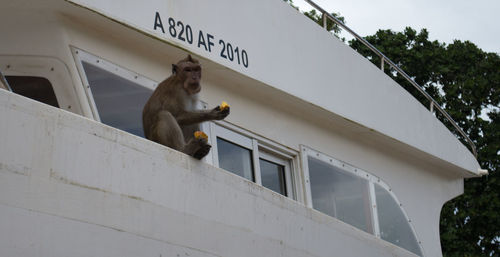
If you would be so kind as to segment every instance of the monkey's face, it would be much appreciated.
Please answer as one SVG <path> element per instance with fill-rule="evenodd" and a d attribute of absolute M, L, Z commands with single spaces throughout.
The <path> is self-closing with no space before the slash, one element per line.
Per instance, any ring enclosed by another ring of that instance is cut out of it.
<path fill-rule="evenodd" d="M 184 88 L 189 95 L 195 94 L 199 92 L 200 92 L 201 88 L 200 82 L 201 78 L 201 67 L 199 64 L 190 62 L 186 62 L 178 66 L 180 67 L 180 74 L 184 80 Z"/>

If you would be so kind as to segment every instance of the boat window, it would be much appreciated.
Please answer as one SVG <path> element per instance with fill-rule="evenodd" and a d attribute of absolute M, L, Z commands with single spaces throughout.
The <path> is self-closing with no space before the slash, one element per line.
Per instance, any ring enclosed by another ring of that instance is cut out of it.
<path fill-rule="evenodd" d="M 309 156 L 308 160 L 310 181 L 312 202 L 314 208 L 331 216 L 339 219 L 369 233 L 373 233 L 371 221 L 371 217 L 368 182 L 367 180 L 354 175 L 340 168 L 330 164 Z"/>
<path fill-rule="evenodd" d="M 240 129 L 231 130 L 211 122 L 210 130 L 212 145 L 212 156 L 214 165 L 236 174 L 267 188 L 285 196 L 293 198 L 294 196 L 291 170 L 293 157 L 282 152 L 278 149 L 265 145 L 264 140 L 260 139 L 248 132 Z"/>
<path fill-rule="evenodd" d="M 99 115 L 100 119 L 103 123 L 139 136 L 144 137 L 142 125 L 142 110 L 152 92 L 152 91 L 137 84 L 106 71 L 84 61 L 82 64 L 84 68 Z"/>
<path fill-rule="evenodd" d="M 6 79 L 13 92 L 18 94 L 40 102 L 59 108 L 59 105 L 53 88 L 49 80 L 45 78 L 41 77 L 29 76 L 5 76 Z"/>
<path fill-rule="evenodd" d="M 102 59 L 80 50 L 74 50 L 75 56 L 80 60 L 79 67 L 84 76 L 84 81 L 87 85 L 87 92 L 90 101 L 93 106 L 95 118 L 103 123 L 128 132 L 138 136 L 144 137 L 142 125 L 142 109 L 152 93 L 156 84 L 155 82 L 110 62 Z"/>
<path fill-rule="evenodd" d="M 421 247 L 408 218 L 394 194 L 386 184 L 378 178 L 367 172 L 321 153 L 305 147 L 301 147 L 303 161 L 303 171 L 306 188 L 307 205 L 315 209 L 362 230 L 375 235 L 380 238 L 416 254 L 422 256 Z"/>
<path fill-rule="evenodd" d="M 380 237 L 385 240 L 408 250 L 421 256 L 421 252 L 414 234 L 406 218 L 399 205 L 389 192 L 379 185 L 375 184 L 376 203 L 378 207 L 378 216 L 380 231 Z"/>
<path fill-rule="evenodd" d="M 219 137 L 217 139 L 217 147 L 218 153 L 219 167 L 250 180 L 255 182 L 254 177 L 253 167 L 252 160 L 252 151 L 223 139 Z"/>
<path fill-rule="evenodd" d="M 288 196 L 293 196 L 293 188 L 292 183 L 293 179 L 291 174 L 291 166 L 292 158 L 281 155 L 279 151 L 265 148 L 261 145 L 258 149 L 259 149 L 259 164 L 261 181 L 263 186 L 283 195 Z"/>
<path fill-rule="evenodd" d="M 80 90 L 75 90 L 73 80 L 66 64 L 60 60 L 54 57 L 30 55 L 0 55 L 0 67 L 3 67 L 1 72 L 5 76 L 6 80 L 11 87 L 13 92 L 46 104 L 77 114 L 87 116 L 91 115 L 90 110 L 85 104 L 88 101 L 84 94 L 79 94 Z"/>
<path fill-rule="evenodd" d="M 283 195 L 286 195 L 285 171 L 285 166 L 260 158 L 259 161 L 261 176 L 262 184 L 263 186 Z"/>

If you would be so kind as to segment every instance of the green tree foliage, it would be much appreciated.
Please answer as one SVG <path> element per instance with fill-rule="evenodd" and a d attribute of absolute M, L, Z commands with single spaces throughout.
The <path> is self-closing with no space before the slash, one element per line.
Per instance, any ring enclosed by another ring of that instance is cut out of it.
<path fill-rule="evenodd" d="M 317 11 L 313 9 L 308 12 L 304 12 L 304 16 L 305 15 L 315 22 L 321 26 L 323 26 L 323 17 L 321 13 L 315 12 Z M 338 25 L 333 21 L 327 17 L 326 22 L 326 30 L 333 33 L 338 37 L 339 37 L 339 33 L 341 32 L 341 27 Z M 343 23 L 345 22 L 345 19 L 338 13 L 332 13 L 330 14 L 339 20 Z"/>
<path fill-rule="evenodd" d="M 366 40 L 381 51 L 408 74 L 445 109 L 474 142 L 478 150 L 478 160 L 481 166 L 489 170 L 490 175 L 479 178 L 465 179 L 464 194 L 449 202 L 443 207 L 440 225 L 441 243 L 444 256 L 500 256 L 500 111 L 500 56 L 495 53 L 486 53 L 469 41 L 455 41 L 449 45 L 428 40 L 428 32 L 424 29 L 419 32 L 407 27 L 403 32 L 394 32 L 390 30 L 379 30 L 375 35 L 367 36 Z M 404 79 L 386 66 L 385 72 L 404 87 L 425 105 L 430 104 Z M 378 66 L 380 66 L 380 58 L 356 39 L 349 42 L 351 46 Z M 453 131 L 449 123 L 443 121 Z M 488 115 L 484 115 L 485 111 L 489 111 Z"/>

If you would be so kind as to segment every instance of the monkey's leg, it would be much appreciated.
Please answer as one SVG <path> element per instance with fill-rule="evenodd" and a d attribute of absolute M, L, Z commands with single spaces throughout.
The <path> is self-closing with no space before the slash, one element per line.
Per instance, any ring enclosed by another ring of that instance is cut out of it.
<path fill-rule="evenodd" d="M 158 140 L 154 140 L 162 144 L 175 149 L 184 153 L 192 156 L 198 159 L 203 158 L 207 154 L 211 147 L 208 143 L 206 138 L 192 138 L 187 144 L 185 143 L 183 133 L 181 129 L 174 116 L 170 112 L 166 111 L 163 111 L 158 114 L 158 122 L 153 132 L 153 138 Z"/>
<path fill-rule="evenodd" d="M 157 142 L 161 144 L 172 148 L 179 151 L 183 151 L 186 145 L 182 131 L 178 124 L 176 120 L 170 112 L 166 111 L 160 111 L 157 116 L 157 122 L 154 127 L 152 133 L 153 133 L 152 137 L 153 141 Z"/>

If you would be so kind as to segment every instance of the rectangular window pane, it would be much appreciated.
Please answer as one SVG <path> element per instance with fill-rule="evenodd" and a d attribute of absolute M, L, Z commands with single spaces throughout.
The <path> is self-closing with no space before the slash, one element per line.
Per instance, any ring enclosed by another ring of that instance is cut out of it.
<path fill-rule="evenodd" d="M 102 69 L 86 62 L 82 62 L 92 93 L 100 118 L 103 123 L 139 136 L 144 137 L 142 125 L 142 109 L 152 93 L 152 90 L 139 85 L 119 76 Z"/>
<path fill-rule="evenodd" d="M 367 232 L 372 233 L 372 228 L 369 193 L 368 181 L 327 163 L 313 158 L 309 157 L 308 162 L 312 200 L 314 208 L 329 215 L 337 218 L 347 223 Z"/>
<path fill-rule="evenodd" d="M 261 178 L 263 186 L 272 190 L 276 192 L 286 196 L 285 173 L 285 166 L 281 165 L 262 159 L 260 159 L 259 164 L 260 164 Z"/>
<path fill-rule="evenodd" d="M 252 151 L 217 137 L 217 145 L 219 161 L 219 167 L 226 170 L 243 177 L 249 180 L 254 181 L 253 171 L 252 156 Z"/>

